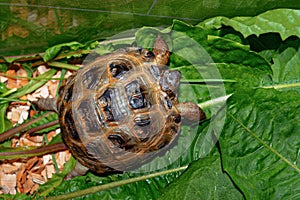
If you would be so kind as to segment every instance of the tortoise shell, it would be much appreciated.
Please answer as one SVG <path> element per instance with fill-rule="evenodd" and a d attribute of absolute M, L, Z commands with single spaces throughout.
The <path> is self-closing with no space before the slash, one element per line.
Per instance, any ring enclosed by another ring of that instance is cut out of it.
<path fill-rule="evenodd" d="M 196 104 L 190 103 L 178 103 L 178 87 L 181 75 L 179 71 L 165 69 L 170 54 L 167 45 L 159 35 L 154 43 L 153 52 L 142 48 L 129 47 L 100 57 L 84 66 L 74 75 L 67 80 L 65 85 L 61 87 L 57 101 L 57 108 L 61 129 L 61 134 L 64 142 L 70 150 L 73 156 L 84 166 L 97 173 L 132 170 L 151 160 L 156 156 L 162 154 L 174 144 L 179 134 L 182 116 L 192 120 L 201 120 L 206 117 Z"/>

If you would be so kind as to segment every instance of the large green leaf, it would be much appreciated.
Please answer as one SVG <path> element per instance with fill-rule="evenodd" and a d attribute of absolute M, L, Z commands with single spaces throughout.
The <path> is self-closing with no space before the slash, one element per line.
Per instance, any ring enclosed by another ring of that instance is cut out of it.
<path fill-rule="evenodd" d="M 240 89 L 239 92 L 234 94 L 228 103 L 230 108 L 228 112 L 227 120 L 220 138 L 223 166 L 235 183 L 244 193 L 247 199 L 298 199 L 300 196 L 300 160 L 299 156 L 300 142 L 299 137 L 300 133 L 299 114 L 299 95 L 293 91 L 287 92 L 279 92 L 273 89 Z"/>
<path fill-rule="evenodd" d="M 199 26 L 220 28 L 223 25 L 232 27 L 239 32 L 245 37 L 253 34 L 257 36 L 266 33 L 274 32 L 280 34 L 283 40 L 291 36 L 300 36 L 300 31 L 299 27 L 300 21 L 300 10 L 284 9 L 278 9 L 269 11 L 268 11 L 259 15 L 255 17 L 235 17 L 231 19 L 224 17 L 216 17 L 205 21 L 199 24 Z"/>

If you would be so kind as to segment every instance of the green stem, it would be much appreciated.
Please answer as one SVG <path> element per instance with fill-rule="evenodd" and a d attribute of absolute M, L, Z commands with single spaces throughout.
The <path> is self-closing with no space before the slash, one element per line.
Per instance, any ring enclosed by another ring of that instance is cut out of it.
<path fill-rule="evenodd" d="M 18 88 L 15 88 L 11 89 L 1 95 L 3 97 L 4 97 L 18 90 L 16 89 Z"/>
<path fill-rule="evenodd" d="M 98 186 L 97 186 L 82 190 L 71 193 L 61 195 L 47 198 L 49 200 L 59 200 L 70 199 L 98 192 L 127 184 L 144 180 L 167 174 L 185 170 L 187 169 L 187 166 L 183 166 L 185 167 L 181 167 L 177 168 L 154 173 L 142 176 L 114 182 Z"/>
<path fill-rule="evenodd" d="M 293 83 L 289 84 L 283 84 L 268 86 L 263 86 L 260 88 L 269 88 L 280 89 L 287 88 L 300 87 L 300 83 Z"/>
<path fill-rule="evenodd" d="M 27 102 L 27 100 L 23 100 L 12 98 L 4 98 L 0 97 L 0 102 L 1 100 L 0 104 L 1 104 L 9 102 Z"/>
<path fill-rule="evenodd" d="M 230 79 L 184 79 L 180 80 L 181 83 L 185 83 L 198 84 L 203 84 L 218 83 L 227 83 L 225 82 L 232 83 L 237 82 L 236 80 Z"/>
<path fill-rule="evenodd" d="M 72 65 L 65 63 L 55 61 L 51 61 L 47 63 L 49 64 L 47 65 L 54 67 L 62 68 L 65 69 L 74 70 L 78 70 L 79 68 L 78 66 Z"/>

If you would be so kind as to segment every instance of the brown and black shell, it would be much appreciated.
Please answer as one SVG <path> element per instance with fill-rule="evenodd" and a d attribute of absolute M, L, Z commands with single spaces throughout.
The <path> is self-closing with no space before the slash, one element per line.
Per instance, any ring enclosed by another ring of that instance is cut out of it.
<path fill-rule="evenodd" d="M 177 89 L 180 77 L 180 73 L 176 71 L 162 70 L 157 66 L 154 54 L 150 51 L 140 48 L 126 48 L 113 53 L 102 56 L 80 69 L 77 74 L 68 79 L 64 86 L 61 87 L 57 105 L 63 140 L 70 150 L 73 156 L 83 165 L 95 172 L 99 173 L 113 171 L 124 171 L 133 169 L 147 162 L 157 155 L 167 150 L 166 145 L 174 144 L 176 140 L 180 128 L 181 118 L 178 110 L 175 105 L 177 104 Z"/>

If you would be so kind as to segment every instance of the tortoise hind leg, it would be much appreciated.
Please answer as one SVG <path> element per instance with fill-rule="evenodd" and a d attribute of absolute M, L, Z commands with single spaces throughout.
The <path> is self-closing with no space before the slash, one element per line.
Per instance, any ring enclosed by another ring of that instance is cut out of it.
<path fill-rule="evenodd" d="M 180 113 L 182 117 L 188 121 L 193 122 L 201 122 L 206 119 L 206 115 L 205 114 L 197 104 L 190 102 L 182 102 L 184 103 L 180 103 L 177 105 L 176 106 Z"/>
<path fill-rule="evenodd" d="M 41 110 L 48 110 L 57 112 L 57 107 L 56 102 L 57 104 L 57 98 L 50 98 L 42 99 L 42 98 L 37 101 L 33 102 L 31 102 Z"/>
<path fill-rule="evenodd" d="M 77 176 L 81 176 L 86 174 L 87 173 L 89 169 L 81 164 L 77 161 L 76 160 L 76 164 L 74 168 L 70 173 L 66 175 L 64 179 L 67 180 L 69 180 Z"/>

